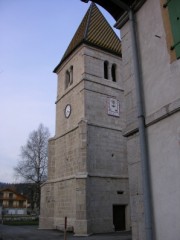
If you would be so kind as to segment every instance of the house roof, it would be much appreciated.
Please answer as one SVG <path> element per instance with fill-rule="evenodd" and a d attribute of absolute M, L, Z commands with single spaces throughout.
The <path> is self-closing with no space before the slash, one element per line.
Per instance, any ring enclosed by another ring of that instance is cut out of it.
<path fill-rule="evenodd" d="M 60 62 L 54 70 L 54 72 L 56 72 L 58 68 L 62 63 L 62 62 L 70 56 L 70 54 L 82 44 L 84 43 L 104 50 L 120 56 L 121 56 L 121 44 L 120 40 L 98 8 L 95 3 L 92 2 L 82 21 L 79 26 L 76 32 L 62 58 Z"/>
<path fill-rule="evenodd" d="M 9 192 L 13 193 L 17 196 L 19 200 L 27 200 L 27 197 L 23 195 L 18 193 L 12 189 L 8 188 L 6 188 L 1 190 L 0 191 L 1 192 Z M 4 199 L 4 198 L 3 197 L 3 199 Z"/>

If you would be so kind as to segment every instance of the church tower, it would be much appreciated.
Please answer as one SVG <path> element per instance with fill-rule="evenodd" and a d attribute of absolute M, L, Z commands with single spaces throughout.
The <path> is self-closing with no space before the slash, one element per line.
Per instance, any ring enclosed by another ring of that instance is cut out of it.
<path fill-rule="evenodd" d="M 76 235 L 87 235 L 92 233 L 109 232 L 116 230 L 129 230 L 130 226 L 129 213 L 129 197 L 125 139 L 122 135 L 122 130 L 124 126 L 124 106 L 121 59 L 121 45 L 120 41 L 108 23 L 95 4 L 93 2 L 89 8 L 67 49 L 61 61 L 54 70 L 58 77 L 58 81 L 56 107 L 56 125 L 55 136 L 49 140 L 49 153 L 48 180 L 43 185 L 41 189 L 41 199 L 40 228 L 63 228 L 64 222 L 64 218 L 67 217 L 67 227 L 72 229 Z"/>

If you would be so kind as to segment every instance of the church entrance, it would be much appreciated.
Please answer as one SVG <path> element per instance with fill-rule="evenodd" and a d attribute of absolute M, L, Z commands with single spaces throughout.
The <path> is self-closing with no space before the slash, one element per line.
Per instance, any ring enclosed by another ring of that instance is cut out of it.
<path fill-rule="evenodd" d="M 127 206 L 123 205 L 113 205 L 113 223 L 115 231 L 122 231 L 126 230 L 125 215 L 125 207 Z"/>

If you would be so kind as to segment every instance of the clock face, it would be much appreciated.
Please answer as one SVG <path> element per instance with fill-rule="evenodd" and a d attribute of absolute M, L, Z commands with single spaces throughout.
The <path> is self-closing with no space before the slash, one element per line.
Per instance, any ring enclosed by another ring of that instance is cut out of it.
<path fill-rule="evenodd" d="M 71 113 L 71 105 L 69 104 L 67 105 L 66 105 L 64 113 L 66 118 L 70 118 L 69 117 Z"/>

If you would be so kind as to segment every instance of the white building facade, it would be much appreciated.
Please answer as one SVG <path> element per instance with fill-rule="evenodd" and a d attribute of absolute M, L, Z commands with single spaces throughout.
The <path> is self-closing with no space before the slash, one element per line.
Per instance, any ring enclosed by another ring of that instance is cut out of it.
<path fill-rule="evenodd" d="M 180 178 L 179 172 L 180 168 L 180 87 L 180 26 L 179 22 L 180 12 L 180 1 L 152 0 L 148 0 L 135 12 L 136 32 L 138 43 L 139 56 L 141 69 L 143 96 L 144 100 L 145 122 L 149 160 L 150 182 L 151 186 L 153 229 L 154 239 L 159 240 L 179 239 L 180 205 L 180 190 L 179 186 Z M 126 115 L 126 122 L 125 135 L 127 138 L 127 149 L 131 210 L 132 232 L 133 240 L 143 240 L 147 239 L 145 234 L 146 226 L 144 218 L 145 209 L 144 208 L 142 167 L 140 154 L 138 126 L 137 122 L 137 107 L 136 88 L 134 78 L 134 72 L 132 41 L 132 36 L 130 28 L 130 22 L 128 19 L 125 23 L 119 22 L 117 26 L 119 25 L 121 30 L 122 46 L 123 75 L 125 95 Z"/>

